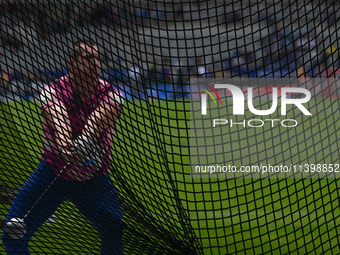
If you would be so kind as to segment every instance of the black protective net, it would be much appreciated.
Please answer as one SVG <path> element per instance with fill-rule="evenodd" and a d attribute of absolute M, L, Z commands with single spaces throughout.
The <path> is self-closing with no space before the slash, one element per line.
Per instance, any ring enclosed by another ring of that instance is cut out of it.
<path fill-rule="evenodd" d="M 0 213 L 2 241 L 0 253 L 19 254 L 29 251 L 33 254 L 120 254 L 123 249 L 125 254 L 268 254 L 272 252 L 304 254 L 339 253 L 339 195 L 337 178 L 192 178 L 190 171 L 190 79 L 239 77 L 256 78 L 291 78 L 295 77 L 327 79 L 327 83 L 320 83 L 309 88 L 314 98 L 308 103 L 314 117 L 303 118 L 293 114 L 301 123 L 293 130 L 274 129 L 268 133 L 262 129 L 250 130 L 230 129 L 230 164 L 239 164 L 244 159 L 249 164 L 259 164 L 273 158 L 276 163 L 302 164 L 339 169 L 338 129 L 339 125 L 339 87 L 336 82 L 340 63 L 338 45 L 338 22 L 339 3 L 335 1 L 117 1 L 102 0 L 88 1 L 38 1 L 1 1 L 0 10 L 1 41 L 0 54 L 1 79 L 0 88 Z M 101 84 L 93 74 L 96 67 L 96 46 L 99 51 Z M 76 41 L 86 41 L 79 46 L 79 52 L 74 55 L 70 51 Z M 105 178 L 103 166 L 110 166 L 109 179 Z M 111 161 L 106 157 L 111 152 Z"/>

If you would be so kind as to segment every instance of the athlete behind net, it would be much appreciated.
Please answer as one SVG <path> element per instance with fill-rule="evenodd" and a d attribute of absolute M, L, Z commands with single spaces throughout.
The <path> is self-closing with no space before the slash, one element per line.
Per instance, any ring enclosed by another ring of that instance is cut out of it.
<path fill-rule="evenodd" d="M 3 239 L 3 243 L 8 254 L 29 254 L 29 242 L 36 231 L 57 209 L 63 201 L 71 201 L 79 210 L 95 227 L 98 231 L 101 239 L 101 254 L 123 254 L 122 235 L 122 212 L 117 192 L 114 187 L 108 174 L 111 160 L 111 151 L 115 119 L 120 115 L 122 108 L 122 95 L 109 84 L 100 79 L 98 75 L 100 70 L 98 47 L 90 41 L 78 41 L 70 47 L 69 70 L 69 75 L 60 78 L 44 88 L 41 94 L 41 105 L 44 131 L 43 152 L 38 167 L 18 192 L 9 209 Z"/>

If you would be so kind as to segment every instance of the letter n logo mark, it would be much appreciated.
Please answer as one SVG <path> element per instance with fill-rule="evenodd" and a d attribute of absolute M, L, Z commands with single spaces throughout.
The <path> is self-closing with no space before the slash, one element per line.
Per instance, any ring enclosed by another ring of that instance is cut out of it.
<path fill-rule="evenodd" d="M 213 100 L 216 107 L 217 105 L 217 103 L 213 95 L 209 90 L 202 88 L 199 89 L 207 93 L 201 94 L 201 113 L 202 115 L 206 115 L 207 111 L 207 95 L 209 95 Z M 217 97 L 221 105 L 222 105 L 222 102 L 220 97 L 216 90 L 211 86 L 210 85 L 201 83 L 201 85 L 203 85 L 212 91 Z"/>

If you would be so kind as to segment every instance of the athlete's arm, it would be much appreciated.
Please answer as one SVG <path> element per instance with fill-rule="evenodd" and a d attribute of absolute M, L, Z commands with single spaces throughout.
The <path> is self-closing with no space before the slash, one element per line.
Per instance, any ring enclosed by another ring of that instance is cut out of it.
<path fill-rule="evenodd" d="M 99 139 L 103 131 L 108 127 L 113 124 L 116 119 L 120 116 L 121 112 L 121 105 L 123 100 L 121 95 L 118 94 L 118 92 L 110 92 L 109 94 L 102 102 L 92 113 L 88 118 L 87 122 L 83 130 L 83 135 L 90 137 L 95 141 Z"/>
<path fill-rule="evenodd" d="M 83 135 L 90 137 L 95 140 L 98 140 L 103 131 L 114 122 L 116 118 L 120 115 L 120 110 L 117 106 L 116 104 L 107 103 L 103 103 L 95 109 L 95 111 L 90 115 L 84 128 Z"/>
<path fill-rule="evenodd" d="M 56 144 L 60 154 L 62 158 L 68 162 L 71 162 L 77 164 L 79 163 L 79 157 L 76 152 L 70 148 L 74 148 L 74 143 L 72 140 L 72 132 L 69 115 L 64 104 L 61 102 L 57 102 L 44 107 L 42 112 L 45 118 L 48 123 L 48 125 L 52 127 L 55 133 Z"/>
<path fill-rule="evenodd" d="M 65 147 L 72 145 L 72 133 L 69 115 L 64 104 L 62 102 L 58 102 L 43 108 L 43 112 L 44 116 L 48 123 L 53 129 L 55 131 L 56 137 L 56 143 L 58 147 L 58 148 Z"/>

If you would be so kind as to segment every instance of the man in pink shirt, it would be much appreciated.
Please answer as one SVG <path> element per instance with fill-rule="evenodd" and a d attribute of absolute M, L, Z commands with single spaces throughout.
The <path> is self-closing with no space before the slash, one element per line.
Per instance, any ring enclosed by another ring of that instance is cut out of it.
<path fill-rule="evenodd" d="M 69 67 L 69 75 L 60 78 L 44 88 L 41 93 L 41 106 L 44 132 L 42 157 L 36 170 L 19 191 L 10 208 L 7 217 L 7 222 L 15 218 L 23 219 L 26 227 L 25 234 L 16 238 L 8 234 L 5 227 L 3 241 L 8 254 L 29 254 L 29 242 L 35 232 L 56 210 L 62 202 L 68 200 L 77 206 L 79 210 L 97 229 L 101 239 L 101 254 L 123 254 L 122 233 L 122 214 L 118 195 L 108 175 L 111 163 L 114 123 L 121 113 L 123 100 L 121 94 L 109 84 L 98 77 L 100 69 L 99 55 L 97 46 L 90 41 L 78 41 L 72 45 L 70 50 Z"/>

